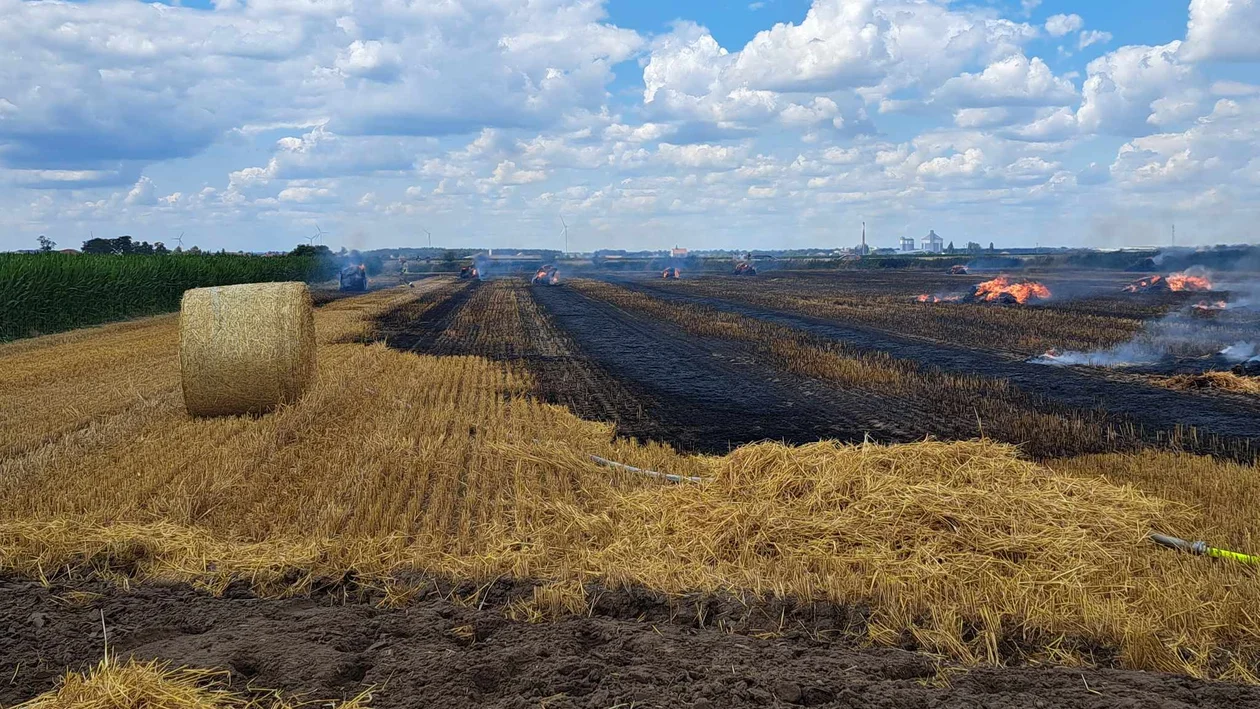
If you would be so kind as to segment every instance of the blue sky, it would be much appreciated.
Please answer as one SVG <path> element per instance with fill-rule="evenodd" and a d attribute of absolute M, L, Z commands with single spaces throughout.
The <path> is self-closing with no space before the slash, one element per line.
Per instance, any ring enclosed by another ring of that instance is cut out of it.
<path fill-rule="evenodd" d="M 960 244 L 1133 246 L 1165 243 L 1175 222 L 1179 243 L 1254 242 L 1260 191 L 1260 0 L 1136 1 L 767 0 L 763 2 L 626 0 L 199 0 L 163 5 L 117 0 L 64 3 L 0 0 L 0 249 L 32 248 L 40 233 L 73 247 L 91 235 L 118 234 L 218 249 L 289 249 L 319 227 L 330 247 L 371 248 L 434 243 L 454 246 L 561 247 L 561 216 L 569 223 L 572 248 L 757 248 L 852 245 L 865 221 L 871 243 L 888 246 L 931 229 Z"/>

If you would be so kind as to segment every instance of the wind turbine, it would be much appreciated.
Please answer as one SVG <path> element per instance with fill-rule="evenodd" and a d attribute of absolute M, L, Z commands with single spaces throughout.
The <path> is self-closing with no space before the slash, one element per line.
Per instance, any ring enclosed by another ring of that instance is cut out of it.
<path fill-rule="evenodd" d="M 182 245 L 184 236 L 184 232 L 181 232 L 175 241 L 177 242 L 178 248 L 182 249 Z"/>
<path fill-rule="evenodd" d="M 430 231 L 426 228 L 421 228 L 426 234 L 428 238 L 428 247 L 432 249 L 432 236 Z"/>
<path fill-rule="evenodd" d="M 560 219 L 562 223 L 563 227 L 562 233 L 564 238 L 565 248 L 564 250 L 566 257 L 569 251 L 568 230 L 567 224 L 564 219 L 562 215 L 560 215 Z"/>
<path fill-rule="evenodd" d="M 308 240 L 308 245 L 313 246 L 315 239 L 318 238 L 318 234 L 301 237 Z"/>
<path fill-rule="evenodd" d="M 315 223 L 316 229 L 316 233 L 313 238 L 322 242 L 322 238 L 327 234 Z"/>

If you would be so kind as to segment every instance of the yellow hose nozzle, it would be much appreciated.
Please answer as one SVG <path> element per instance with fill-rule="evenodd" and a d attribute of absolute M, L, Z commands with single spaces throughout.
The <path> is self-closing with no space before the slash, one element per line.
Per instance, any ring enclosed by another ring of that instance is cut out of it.
<path fill-rule="evenodd" d="M 1150 533 L 1149 538 L 1159 545 L 1196 555 L 1205 555 L 1210 557 L 1227 559 L 1246 564 L 1260 566 L 1260 557 L 1208 546 L 1204 541 L 1189 542 L 1179 538 L 1156 533 Z"/>

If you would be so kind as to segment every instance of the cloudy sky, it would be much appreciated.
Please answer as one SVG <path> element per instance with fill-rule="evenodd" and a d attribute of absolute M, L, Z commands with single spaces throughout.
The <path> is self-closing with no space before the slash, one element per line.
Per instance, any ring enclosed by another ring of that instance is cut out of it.
<path fill-rule="evenodd" d="M 187 0 L 173 5 L 122 0 L 75 2 L 0 0 L 0 249 L 32 248 L 41 233 L 72 247 L 90 235 L 120 235 L 218 249 L 288 249 L 321 228 L 329 246 L 371 247 L 434 245 L 562 248 L 561 216 L 568 222 L 572 250 L 603 248 L 834 246 L 856 243 L 863 220 L 876 246 L 935 230 L 948 240 L 1017 245 L 1135 245 L 1168 243 L 1173 222 L 1179 244 L 1258 241 L 1260 214 L 1260 0 L 813 0 Z"/>

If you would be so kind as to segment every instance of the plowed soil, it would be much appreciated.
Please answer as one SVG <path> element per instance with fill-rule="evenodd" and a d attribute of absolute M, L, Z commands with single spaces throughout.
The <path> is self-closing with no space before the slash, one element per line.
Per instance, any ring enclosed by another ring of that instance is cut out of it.
<path fill-rule="evenodd" d="M 341 699 L 374 687 L 372 707 L 592 708 L 859 707 L 1150 707 L 1260 707 L 1260 688 L 1202 681 L 1182 676 L 1125 671 L 1022 667 L 947 673 L 948 683 L 938 679 L 938 666 L 927 656 L 899 649 L 863 649 L 844 639 L 824 640 L 817 631 L 847 620 L 832 613 L 813 625 L 793 627 L 793 614 L 784 632 L 759 637 L 717 629 L 722 610 L 701 620 L 695 611 L 680 613 L 647 594 L 607 593 L 590 616 L 532 625 L 505 620 L 499 604 L 512 589 L 486 595 L 479 605 L 454 603 L 435 592 L 402 608 L 384 609 L 367 602 L 344 602 L 341 587 L 309 599 L 263 600 L 236 593 L 220 599 L 180 586 L 149 586 L 128 590 L 98 582 L 50 586 L 2 577 L 0 580 L 0 705 L 9 706 L 50 689 L 65 668 L 86 668 L 100 659 L 107 638 L 112 653 L 191 666 L 228 668 L 234 688 L 274 689 L 312 699 Z"/>

